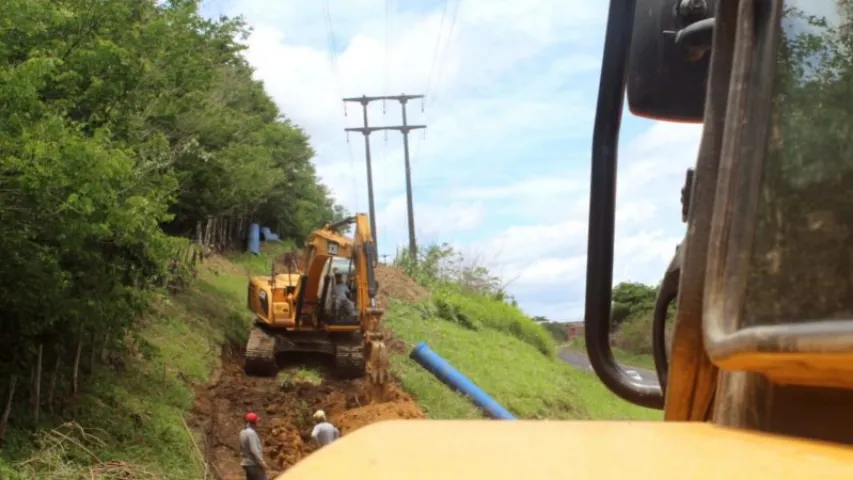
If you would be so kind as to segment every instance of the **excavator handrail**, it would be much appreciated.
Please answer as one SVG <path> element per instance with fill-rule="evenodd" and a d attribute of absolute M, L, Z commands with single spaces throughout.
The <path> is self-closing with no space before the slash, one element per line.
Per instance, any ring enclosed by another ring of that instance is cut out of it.
<path fill-rule="evenodd" d="M 585 309 L 585 339 L 590 362 L 596 374 L 613 393 L 629 402 L 649 408 L 662 409 L 664 402 L 661 386 L 644 384 L 634 380 L 622 369 L 614 358 L 610 343 L 616 188 L 617 150 L 626 84 L 627 70 L 636 5 L 636 0 L 610 0 L 594 129 L 592 151 Z"/>

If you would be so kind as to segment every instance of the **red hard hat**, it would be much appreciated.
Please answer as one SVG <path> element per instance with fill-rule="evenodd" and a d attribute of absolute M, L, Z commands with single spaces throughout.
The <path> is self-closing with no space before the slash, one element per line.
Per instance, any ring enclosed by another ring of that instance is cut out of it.
<path fill-rule="evenodd" d="M 255 423 L 258 421 L 258 417 L 255 413 L 251 412 L 250 412 L 245 415 L 245 421 L 251 423 Z"/>

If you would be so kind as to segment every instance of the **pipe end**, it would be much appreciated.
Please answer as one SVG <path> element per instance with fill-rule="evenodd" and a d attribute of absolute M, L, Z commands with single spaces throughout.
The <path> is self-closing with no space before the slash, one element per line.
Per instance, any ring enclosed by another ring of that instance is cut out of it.
<path fill-rule="evenodd" d="M 426 342 L 424 341 L 420 341 L 411 351 L 409 355 L 410 358 L 414 359 L 423 349 L 428 348 Z"/>

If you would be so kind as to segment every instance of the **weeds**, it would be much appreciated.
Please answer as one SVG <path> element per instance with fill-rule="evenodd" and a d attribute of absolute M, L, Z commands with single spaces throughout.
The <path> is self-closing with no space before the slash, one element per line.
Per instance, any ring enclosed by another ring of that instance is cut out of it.
<path fill-rule="evenodd" d="M 70 422 L 53 429 L 39 432 L 37 440 L 38 450 L 27 459 L 15 465 L 16 472 L 11 479 L 22 479 L 82 480 L 87 479 L 112 480 L 158 480 L 163 477 L 158 473 L 152 472 L 141 466 L 114 460 L 103 461 L 95 452 L 104 449 L 108 443 L 97 435 L 86 430 L 76 423 Z M 106 432 L 98 432 L 105 436 Z M 88 463 L 91 466 L 82 466 Z"/>
<path fill-rule="evenodd" d="M 434 316 L 473 331 L 489 329 L 509 334 L 533 346 L 544 355 L 551 357 L 556 353 L 556 343 L 546 328 L 534 321 L 522 312 L 512 298 L 507 295 L 499 278 L 491 274 L 486 267 L 467 261 L 448 244 L 426 247 L 417 262 L 413 261 L 407 250 L 399 251 L 394 263 L 413 278 L 431 291 L 435 309 Z"/>

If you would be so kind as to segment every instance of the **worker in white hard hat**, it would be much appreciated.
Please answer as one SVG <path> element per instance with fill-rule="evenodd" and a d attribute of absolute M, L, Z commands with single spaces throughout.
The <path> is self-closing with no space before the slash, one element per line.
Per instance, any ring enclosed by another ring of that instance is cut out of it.
<path fill-rule="evenodd" d="M 327 421 L 326 415 L 323 410 L 318 410 L 313 415 L 315 425 L 312 431 L 311 436 L 320 448 L 331 443 L 340 437 L 340 432 L 336 427 Z"/>

